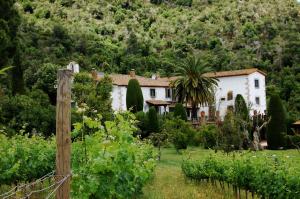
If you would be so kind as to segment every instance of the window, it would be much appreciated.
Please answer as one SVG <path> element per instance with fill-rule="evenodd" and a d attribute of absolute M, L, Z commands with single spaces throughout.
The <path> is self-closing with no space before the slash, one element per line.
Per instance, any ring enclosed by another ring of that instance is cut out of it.
<path fill-rule="evenodd" d="M 171 98 L 171 89 L 170 88 L 166 88 L 165 90 L 166 96 L 166 98 Z"/>
<path fill-rule="evenodd" d="M 233 99 L 233 92 L 231 91 L 230 90 L 227 94 L 227 99 L 228 101 Z"/>
<path fill-rule="evenodd" d="M 156 93 L 155 89 L 150 89 L 150 96 L 151 98 L 155 98 L 156 97 Z"/>
<path fill-rule="evenodd" d="M 254 80 L 255 88 L 259 88 L 259 80 L 257 79 Z"/>
<path fill-rule="evenodd" d="M 255 98 L 255 102 L 258 106 L 260 103 L 260 98 L 258 97 Z"/>
<path fill-rule="evenodd" d="M 222 96 L 221 101 L 225 101 L 225 97 L 223 97 Z"/>

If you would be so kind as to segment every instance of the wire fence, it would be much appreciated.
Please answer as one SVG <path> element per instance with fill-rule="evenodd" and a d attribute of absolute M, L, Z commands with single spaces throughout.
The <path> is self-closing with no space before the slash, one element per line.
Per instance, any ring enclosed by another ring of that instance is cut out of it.
<path fill-rule="evenodd" d="M 54 171 L 51 172 L 38 179 L 33 182 L 16 186 L 4 193 L 0 194 L 0 199 L 42 199 L 42 198 L 46 199 L 50 199 L 54 197 L 55 193 L 62 184 L 70 177 L 71 177 L 71 173 L 65 176 L 57 175 L 56 176 Z"/>

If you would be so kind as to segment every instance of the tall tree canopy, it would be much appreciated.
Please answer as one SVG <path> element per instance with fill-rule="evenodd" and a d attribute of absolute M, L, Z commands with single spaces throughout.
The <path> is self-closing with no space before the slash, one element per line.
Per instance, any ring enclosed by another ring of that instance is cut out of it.
<path fill-rule="evenodd" d="M 213 100 L 213 97 L 215 86 L 217 86 L 217 79 L 203 75 L 211 70 L 211 68 L 207 67 L 200 59 L 194 56 L 190 56 L 180 65 L 176 74 L 179 77 L 171 83 L 175 90 L 175 94 L 179 101 L 183 103 L 190 103 L 192 107 L 192 117 L 197 119 L 197 111 L 198 105 L 206 105 Z"/>
<path fill-rule="evenodd" d="M 275 94 L 273 94 L 270 99 L 268 109 L 268 117 L 271 119 L 267 127 L 267 137 L 268 147 L 271 149 L 278 149 L 279 147 L 283 147 L 285 146 L 284 139 L 284 133 L 285 135 L 287 131 L 286 122 L 286 114 L 283 105 L 279 96 Z"/>
<path fill-rule="evenodd" d="M 128 83 L 126 95 L 126 105 L 128 110 L 130 109 L 135 113 L 143 110 L 144 101 L 142 91 L 140 86 L 138 80 L 134 79 L 130 79 Z"/>

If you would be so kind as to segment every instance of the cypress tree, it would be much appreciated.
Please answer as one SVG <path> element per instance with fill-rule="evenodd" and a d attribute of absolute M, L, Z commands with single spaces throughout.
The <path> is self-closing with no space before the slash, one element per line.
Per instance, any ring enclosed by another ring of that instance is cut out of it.
<path fill-rule="evenodd" d="M 129 80 L 127 89 L 126 98 L 126 103 L 127 109 L 128 109 L 132 108 L 132 112 L 135 113 L 139 111 L 143 111 L 143 107 L 144 101 L 142 91 L 140 87 L 139 83 L 136 79 L 133 79 Z"/>
<path fill-rule="evenodd" d="M 249 111 L 247 107 L 246 103 L 242 95 L 238 94 L 236 97 L 235 102 L 235 114 L 236 116 L 240 116 L 243 120 L 248 120 L 249 118 Z"/>
<path fill-rule="evenodd" d="M 148 114 L 148 132 L 151 133 L 155 132 L 155 133 L 159 131 L 159 125 L 158 120 L 157 113 L 154 107 L 150 107 Z"/>
<path fill-rule="evenodd" d="M 178 103 L 175 105 L 174 112 L 174 116 L 180 118 L 178 119 L 183 119 L 181 120 L 187 121 L 187 114 L 185 109 L 183 105 L 184 104 Z"/>
<path fill-rule="evenodd" d="M 275 95 L 272 95 L 269 102 L 268 111 L 268 117 L 271 119 L 267 126 L 267 141 L 269 149 L 279 149 L 277 148 L 282 147 L 285 145 L 284 140 L 284 133 L 285 135 L 287 130 L 286 123 L 286 116 L 283 105 L 280 98 L 277 94 L 273 94 Z"/>

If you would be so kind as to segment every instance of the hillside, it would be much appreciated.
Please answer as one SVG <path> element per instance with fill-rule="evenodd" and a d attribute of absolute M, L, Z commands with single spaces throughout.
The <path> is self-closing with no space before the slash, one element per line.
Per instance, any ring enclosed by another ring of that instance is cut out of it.
<path fill-rule="evenodd" d="M 70 61 L 77 61 L 83 70 L 90 71 L 93 67 L 100 71 L 126 73 L 133 68 L 141 75 L 148 75 L 154 72 L 159 72 L 163 76 L 171 75 L 176 69 L 176 64 L 191 53 L 202 58 L 203 64 L 207 64 L 217 71 L 255 67 L 268 72 L 268 92 L 279 92 L 281 96 L 286 102 L 287 108 L 294 119 L 299 118 L 300 107 L 300 4 L 295 0 L 243 0 L 239 1 L 231 0 L 150 0 L 86 0 L 18 0 L 16 6 L 21 16 L 21 22 L 18 33 L 21 41 L 21 52 L 19 64 L 21 69 L 20 73 L 24 73 L 25 86 L 29 88 L 36 86 L 46 70 L 55 76 L 55 68 L 66 66 Z M 47 93 L 56 92 L 43 89 Z M 19 74 L 18 82 L 23 78 Z"/>

